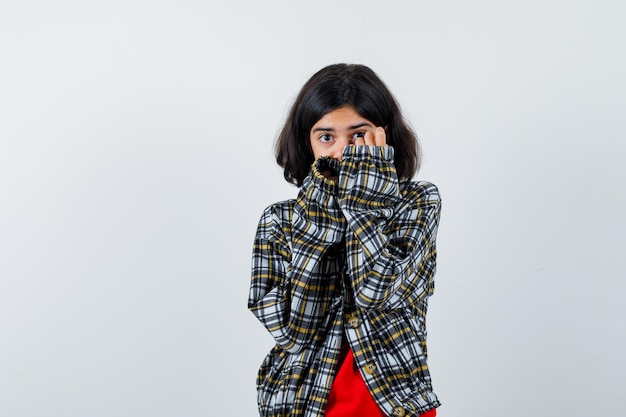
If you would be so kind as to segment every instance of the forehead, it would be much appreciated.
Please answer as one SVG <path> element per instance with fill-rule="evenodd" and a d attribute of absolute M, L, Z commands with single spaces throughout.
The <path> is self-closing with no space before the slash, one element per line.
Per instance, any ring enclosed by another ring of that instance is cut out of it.
<path fill-rule="evenodd" d="M 348 128 L 355 125 L 369 124 L 373 126 L 373 123 L 363 117 L 351 106 L 342 106 L 327 113 L 314 124 L 313 128 L 323 127 L 336 128 Z"/>

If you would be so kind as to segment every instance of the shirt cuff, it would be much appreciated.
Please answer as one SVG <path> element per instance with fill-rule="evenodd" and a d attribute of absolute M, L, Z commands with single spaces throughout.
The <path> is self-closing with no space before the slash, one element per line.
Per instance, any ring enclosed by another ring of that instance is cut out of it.
<path fill-rule="evenodd" d="M 329 169 L 338 174 L 340 166 L 340 162 L 338 160 L 328 157 L 320 157 L 312 163 L 311 171 L 309 176 L 313 186 L 321 190 L 335 195 L 337 191 L 337 181 L 326 178 L 326 177 L 321 173 Z"/>
<path fill-rule="evenodd" d="M 395 152 L 393 146 L 373 146 L 369 145 L 365 146 L 356 146 L 347 146 L 343 149 L 342 156 L 342 161 L 353 160 L 363 160 L 370 159 L 375 161 L 388 162 L 393 162 Z"/>

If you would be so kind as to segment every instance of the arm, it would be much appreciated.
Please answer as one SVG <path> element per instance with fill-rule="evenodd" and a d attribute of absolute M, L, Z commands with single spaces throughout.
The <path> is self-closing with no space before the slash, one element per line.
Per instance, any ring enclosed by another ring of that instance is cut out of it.
<path fill-rule="evenodd" d="M 326 161 L 318 161 L 302 186 L 297 199 L 288 206 L 275 205 L 265 210 L 259 224 L 253 248 L 252 275 L 248 307 L 270 332 L 280 347 L 290 352 L 298 352 L 308 345 L 322 322 L 335 294 L 339 290 L 329 278 L 324 266 L 325 257 L 343 240 L 346 224 L 336 199 L 336 185 L 323 177 L 318 170 Z"/>
<path fill-rule="evenodd" d="M 433 279 L 436 267 L 436 236 L 440 213 L 440 201 L 437 187 L 428 183 L 410 183 L 401 190 L 393 164 L 393 148 L 377 146 L 354 146 L 345 148 L 339 176 L 339 188 L 340 206 L 348 222 L 347 245 L 348 270 L 357 303 L 360 308 L 372 308 L 389 309 L 412 305 L 431 294 L 434 288 Z"/>

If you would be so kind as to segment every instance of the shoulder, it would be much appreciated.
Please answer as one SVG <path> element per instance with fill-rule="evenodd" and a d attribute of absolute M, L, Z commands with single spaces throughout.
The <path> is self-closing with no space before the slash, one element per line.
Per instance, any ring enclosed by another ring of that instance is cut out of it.
<path fill-rule="evenodd" d="M 403 196 L 403 199 L 409 200 L 420 205 L 430 205 L 441 206 L 441 199 L 438 187 L 430 182 L 424 181 L 408 181 L 401 184 L 401 192 Z"/>
<path fill-rule="evenodd" d="M 282 218 L 289 217 L 293 209 L 295 202 L 295 198 L 286 200 L 274 203 L 266 207 L 263 211 L 261 218 L 274 217 Z"/>
<path fill-rule="evenodd" d="M 294 199 L 290 199 L 272 204 L 264 209 L 260 217 L 257 234 L 261 237 L 267 237 L 274 235 L 278 232 L 284 234 L 286 230 L 284 229 L 290 229 L 291 220 L 295 201 Z"/>

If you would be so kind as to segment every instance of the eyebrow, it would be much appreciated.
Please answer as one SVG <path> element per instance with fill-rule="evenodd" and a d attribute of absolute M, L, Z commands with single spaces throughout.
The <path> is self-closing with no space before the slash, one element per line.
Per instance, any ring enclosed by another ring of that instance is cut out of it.
<path fill-rule="evenodd" d="M 358 129 L 362 127 L 373 127 L 372 123 L 364 122 L 354 125 L 348 127 L 348 130 L 354 130 Z M 318 128 L 313 129 L 313 132 L 323 131 L 328 132 L 333 132 L 336 130 L 332 128 L 320 127 L 316 127 Z"/>

